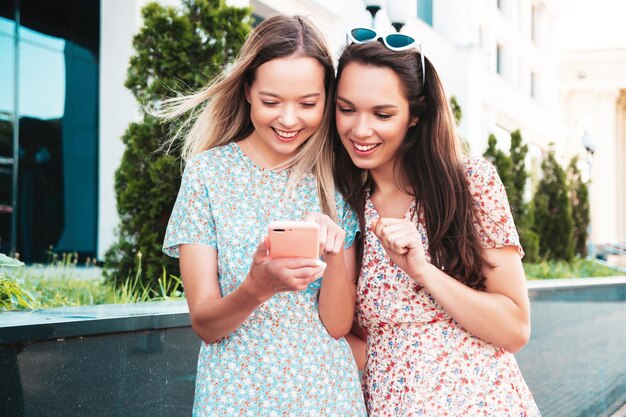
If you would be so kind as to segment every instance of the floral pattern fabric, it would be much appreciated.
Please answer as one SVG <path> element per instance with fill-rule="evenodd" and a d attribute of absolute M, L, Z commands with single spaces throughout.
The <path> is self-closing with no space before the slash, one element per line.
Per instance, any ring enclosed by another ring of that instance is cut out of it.
<path fill-rule="evenodd" d="M 356 363 L 344 338 L 336 340 L 329 335 L 319 318 L 317 297 L 321 283 L 321 278 L 302 291 L 278 293 L 255 310 L 239 328 L 217 343 L 201 345 L 198 362 L 193 416 L 366 416 Z M 268 223 L 275 220 L 301 220 L 307 213 L 321 211 L 313 175 L 307 175 L 290 195 L 285 193 L 290 171 L 268 171 L 253 163 L 235 143 L 202 152 L 190 160 L 186 167 L 178 197 L 169 222 L 163 249 L 169 256 L 178 256 L 178 244 L 199 244 L 214 247 L 218 252 L 218 279 L 223 296 L 234 291 L 247 275 L 254 251 L 267 230 Z M 351 245 L 359 226 L 355 215 L 337 194 L 337 207 L 341 226 L 346 232 L 345 246 Z"/>
<path fill-rule="evenodd" d="M 380 216 L 369 198 L 366 203 L 363 264 L 357 290 L 357 322 L 368 332 L 366 368 L 363 375 L 363 385 L 368 412 L 371 417 L 394 416 L 491 416 L 540 416 L 539 411 L 512 354 L 469 333 L 450 317 L 431 295 L 391 262 L 371 228 L 372 221 Z M 482 158 L 472 158 L 465 161 L 468 182 L 480 219 L 475 225 L 486 248 L 514 246 L 523 254 L 503 186 L 493 166 Z M 421 234 L 427 258 L 430 259 L 423 211 L 417 212 L 414 201 L 404 217 L 414 221 Z"/>

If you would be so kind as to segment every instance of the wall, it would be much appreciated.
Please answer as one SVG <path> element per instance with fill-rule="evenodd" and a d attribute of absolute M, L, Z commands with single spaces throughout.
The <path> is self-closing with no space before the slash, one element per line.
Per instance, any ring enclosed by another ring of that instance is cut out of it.
<path fill-rule="evenodd" d="M 189 326 L 186 302 L 181 301 L 110 306 L 93 306 L 0 314 L 0 394 L 0 407 L 3 417 L 24 416 L 72 417 L 90 415 L 113 416 L 189 416 L 192 408 L 196 360 L 200 342 Z M 626 277 L 611 277 L 602 279 L 529 281 L 531 302 L 532 336 L 527 346 L 516 354 L 517 361 L 543 415 L 553 417 L 608 416 L 626 400 L 626 332 L 622 331 L 626 314 Z"/>

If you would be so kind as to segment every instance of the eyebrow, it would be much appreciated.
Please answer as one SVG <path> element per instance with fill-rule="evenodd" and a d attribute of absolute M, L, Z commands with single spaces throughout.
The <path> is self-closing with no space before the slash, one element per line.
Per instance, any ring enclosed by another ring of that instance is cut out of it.
<path fill-rule="evenodd" d="M 272 97 L 280 98 L 281 97 L 277 94 L 265 91 L 259 91 L 259 95 L 271 96 Z M 300 98 L 306 98 L 317 97 L 321 96 L 321 93 L 312 93 L 301 96 Z"/>
<path fill-rule="evenodd" d="M 380 104 L 382 105 L 377 105 L 372 108 L 375 110 L 387 109 L 392 108 L 398 108 L 398 106 L 397 105 L 389 104 Z M 349 105 L 354 106 L 354 103 L 342 97 L 338 96 L 337 95 L 337 100 L 340 100 L 344 102 Z"/>

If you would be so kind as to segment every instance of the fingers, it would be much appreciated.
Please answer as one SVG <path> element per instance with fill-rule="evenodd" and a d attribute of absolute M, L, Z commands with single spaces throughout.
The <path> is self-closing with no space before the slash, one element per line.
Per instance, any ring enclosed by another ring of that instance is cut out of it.
<path fill-rule="evenodd" d="M 322 261 L 318 259 L 308 258 L 281 258 L 273 260 L 279 265 L 291 270 L 299 269 L 304 268 L 325 268 L 326 264 Z"/>
<path fill-rule="evenodd" d="M 324 225 L 320 224 L 320 252 L 326 252 L 328 234 L 327 225 L 323 224 Z"/>
<path fill-rule="evenodd" d="M 254 262 L 262 262 L 269 258 L 269 240 L 267 236 L 264 236 L 263 238 L 257 247 L 257 248 L 253 256 Z"/>
<path fill-rule="evenodd" d="M 343 248 L 343 243 L 345 239 L 345 231 L 339 226 L 328 216 L 320 213 L 309 213 L 303 220 L 316 222 L 320 227 L 320 251 L 323 253 L 339 253 Z"/>
<path fill-rule="evenodd" d="M 399 254 L 403 254 L 407 253 L 409 249 L 414 248 L 422 242 L 416 227 L 413 223 L 403 219 L 390 219 L 384 218 L 372 223 L 373 231 L 378 238 L 385 249 Z"/>
<path fill-rule="evenodd" d="M 285 262 L 282 266 L 282 270 L 278 275 L 285 285 L 284 290 L 287 291 L 297 291 L 306 289 L 310 283 L 322 277 L 326 267 L 326 265 L 323 261 L 306 259 L 302 258 L 303 259 L 292 259 Z"/>

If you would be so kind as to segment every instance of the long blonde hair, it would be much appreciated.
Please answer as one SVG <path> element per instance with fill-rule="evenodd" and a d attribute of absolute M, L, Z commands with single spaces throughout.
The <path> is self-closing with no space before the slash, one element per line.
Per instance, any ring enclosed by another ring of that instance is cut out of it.
<path fill-rule="evenodd" d="M 310 171 L 316 176 L 317 190 L 322 211 L 335 220 L 337 216 L 332 168 L 332 145 L 330 139 L 330 130 L 333 108 L 335 75 L 331 54 L 322 34 L 310 20 L 304 17 L 279 15 L 264 20 L 249 35 L 231 69 L 218 77 L 204 89 L 191 95 L 176 97 L 164 101 L 157 115 L 167 120 L 177 119 L 185 114 L 190 113 L 165 145 L 170 146 L 183 137 L 181 154 L 184 161 L 202 151 L 241 140 L 249 136 L 255 130 L 250 117 L 250 105 L 245 97 L 245 87 L 254 81 L 256 69 L 264 63 L 274 59 L 297 55 L 315 58 L 324 67 L 325 75 L 324 83 L 326 96 L 324 116 L 319 128 L 302 146 L 298 153 L 287 164 L 292 171 L 286 192 L 292 192 L 299 181 Z"/>

